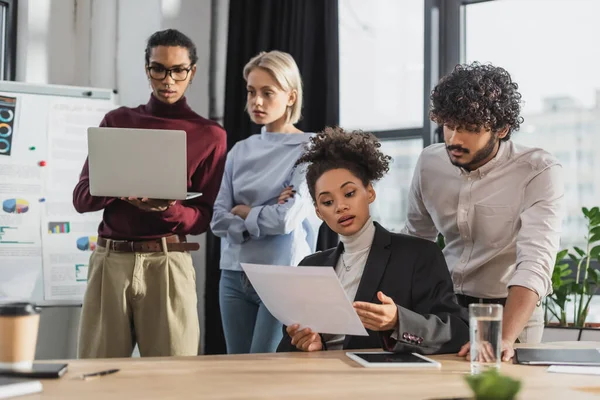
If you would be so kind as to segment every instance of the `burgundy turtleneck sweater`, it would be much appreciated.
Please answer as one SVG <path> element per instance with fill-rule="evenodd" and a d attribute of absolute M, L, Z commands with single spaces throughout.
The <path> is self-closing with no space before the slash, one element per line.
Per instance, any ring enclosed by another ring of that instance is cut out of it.
<path fill-rule="evenodd" d="M 100 236 L 117 240 L 135 240 L 157 238 L 171 234 L 201 234 L 207 230 L 212 216 L 213 207 L 221 182 L 227 150 L 226 134 L 220 125 L 196 114 L 187 104 L 185 97 L 171 105 L 161 102 L 152 95 L 148 103 L 134 108 L 121 107 L 106 114 L 100 126 L 107 127 L 183 130 L 187 133 L 188 192 L 203 192 L 200 197 L 182 202 L 178 201 L 164 212 L 144 211 L 126 202 L 116 198 L 92 196 L 89 191 L 89 172 L 87 159 L 80 176 L 80 180 L 73 192 L 73 203 L 76 210 L 81 213 L 98 211 L 104 209 L 103 218 L 98 230 Z"/>

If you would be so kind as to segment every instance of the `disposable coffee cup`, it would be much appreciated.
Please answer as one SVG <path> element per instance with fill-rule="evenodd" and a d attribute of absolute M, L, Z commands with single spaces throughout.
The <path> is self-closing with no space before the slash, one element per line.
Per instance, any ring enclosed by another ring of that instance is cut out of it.
<path fill-rule="evenodd" d="M 6 303 L 0 305 L 0 369 L 31 369 L 34 360 L 38 333 L 40 314 L 40 309 L 34 305 L 29 303 Z"/>

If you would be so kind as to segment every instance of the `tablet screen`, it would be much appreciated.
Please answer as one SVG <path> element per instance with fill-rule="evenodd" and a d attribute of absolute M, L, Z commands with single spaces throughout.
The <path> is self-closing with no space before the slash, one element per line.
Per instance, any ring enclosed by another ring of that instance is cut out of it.
<path fill-rule="evenodd" d="M 58 378 L 62 376 L 67 370 L 68 365 L 59 363 L 33 363 L 32 367 L 27 369 L 9 370 L 4 369 L 0 369 L 0 376 L 26 377 L 39 378 Z"/>
<path fill-rule="evenodd" d="M 369 363 L 415 363 L 430 364 L 430 361 L 417 356 L 411 353 L 353 353 L 355 356 L 360 358 Z"/>

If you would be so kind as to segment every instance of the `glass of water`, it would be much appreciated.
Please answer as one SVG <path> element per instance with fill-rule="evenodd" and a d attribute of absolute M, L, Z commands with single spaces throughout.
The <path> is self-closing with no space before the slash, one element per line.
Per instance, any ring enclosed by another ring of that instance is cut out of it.
<path fill-rule="evenodd" d="M 469 305 L 470 345 L 471 373 L 478 374 L 488 369 L 499 369 L 501 364 L 502 339 L 502 321 L 503 309 L 502 305 L 496 304 L 487 304 L 477 303 Z"/>

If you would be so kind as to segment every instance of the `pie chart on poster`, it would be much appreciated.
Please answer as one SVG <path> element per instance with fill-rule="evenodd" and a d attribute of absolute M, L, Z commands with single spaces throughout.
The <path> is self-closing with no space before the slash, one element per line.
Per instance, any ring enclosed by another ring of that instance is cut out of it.
<path fill-rule="evenodd" d="M 29 209 L 29 202 L 23 199 L 8 199 L 3 201 L 2 206 L 3 211 L 7 213 L 12 213 L 21 214 L 26 213 Z"/>
<path fill-rule="evenodd" d="M 91 251 L 95 250 L 97 243 L 96 245 L 97 240 L 97 236 L 85 236 L 77 239 L 76 245 L 79 250 L 84 251 L 90 250 Z"/>

